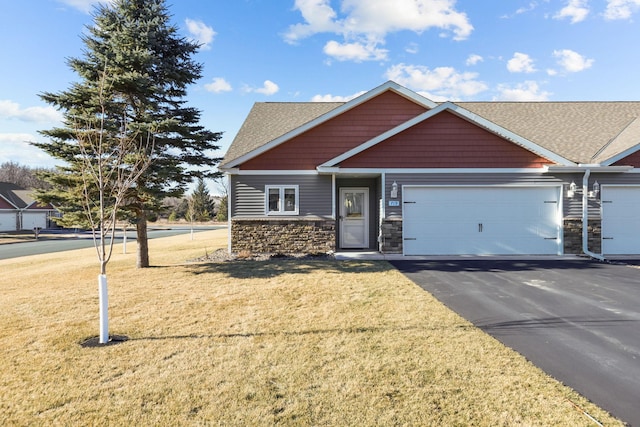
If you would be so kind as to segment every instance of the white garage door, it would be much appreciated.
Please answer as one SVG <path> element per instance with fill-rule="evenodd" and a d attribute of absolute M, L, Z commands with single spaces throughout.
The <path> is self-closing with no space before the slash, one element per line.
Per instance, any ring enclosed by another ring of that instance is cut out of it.
<path fill-rule="evenodd" d="M 613 186 L 607 185 L 602 187 L 601 199 L 602 213 L 602 250 L 604 255 L 629 254 L 640 254 L 640 186 Z"/>
<path fill-rule="evenodd" d="M 36 227 L 43 229 L 47 227 L 47 211 L 41 212 L 23 212 L 22 223 L 22 230 L 32 230 Z"/>
<path fill-rule="evenodd" d="M 495 255 L 518 254 L 561 254 L 559 187 L 405 187 L 403 194 L 403 218 L 404 255 L 490 254 Z"/>
<path fill-rule="evenodd" d="M 0 231 L 16 231 L 16 214 L 13 212 L 0 212 Z"/>

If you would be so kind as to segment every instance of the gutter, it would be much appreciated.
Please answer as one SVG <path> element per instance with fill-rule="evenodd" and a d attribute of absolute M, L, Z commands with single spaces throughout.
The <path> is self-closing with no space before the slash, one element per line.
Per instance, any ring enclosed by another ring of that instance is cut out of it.
<path fill-rule="evenodd" d="M 606 261 L 605 257 L 601 254 L 592 253 L 588 248 L 588 182 L 591 172 L 591 168 L 586 168 L 583 178 L 582 201 L 582 250 L 586 255 L 601 261 Z"/>

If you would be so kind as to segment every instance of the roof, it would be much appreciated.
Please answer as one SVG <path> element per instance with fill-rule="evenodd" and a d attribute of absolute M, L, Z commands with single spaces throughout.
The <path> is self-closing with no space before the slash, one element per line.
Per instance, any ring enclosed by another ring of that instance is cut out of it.
<path fill-rule="evenodd" d="M 531 143 L 570 161 L 581 164 L 601 163 L 608 164 L 622 156 L 630 154 L 640 147 L 640 102 L 467 102 L 447 103 L 459 106 L 471 113 L 479 116 L 477 122 L 491 123 Z M 301 126 L 322 122 L 322 118 L 340 107 L 345 108 L 347 103 L 282 102 L 278 103 L 256 103 L 253 107 L 226 154 L 221 167 L 244 156 L 250 156 L 252 151 L 257 150 L 266 145 L 276 143 Z M 466 118 L 473 121 L 472 117 Z"/>
<path fill-rule="evenodd" d="M 640 129 L 635 129 L 635 135 L 624 134 L 625 129 L 640 116 L 640 102 L 462 102 L 457 104 L 468 110 L 477 114 L 543 147 L 577 163 L 586 164 L 600 162 L 640 143 Z"/>
<path fill-rule="evenodd" d="M 32 190 L 26 190 L 12 183 L 4 182 L 0 182 L 0 196 L 6 200 L 15 207 L 19 209 L 23 209 L 27 208 L 37 202 L 31 195 Z"/>

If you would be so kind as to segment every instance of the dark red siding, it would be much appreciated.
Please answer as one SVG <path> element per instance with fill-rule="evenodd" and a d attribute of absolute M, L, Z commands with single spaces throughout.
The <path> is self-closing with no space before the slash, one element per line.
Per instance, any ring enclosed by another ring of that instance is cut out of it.
<path fill-rule="evenodd" d="M 0 196 L 0 209 L 15 209 L 15 207 L 2 198 Z"/>
<path fill-rule="evenodd" d="M 636 152 L 618 161 L 613 164 L 615 166 L 632 166 L 636 168 L 640 167 L 640 151 L 636 151 Z"/>
<path fill-rule="evenodd" d="M 426 108 L 391 91 L 387 91 L 344 113 L 292 139 L 241 165 L 242 170 L 313 170 L 319 165 L 406 121 L 426 111 Z"/>
<path fill-rule="evenodd" d="M 553 163 L 464 119 L 445 111 L 434 116 L 412 127 L 341 163 L 340 167 L 357 168 L 536 168 Z"/>

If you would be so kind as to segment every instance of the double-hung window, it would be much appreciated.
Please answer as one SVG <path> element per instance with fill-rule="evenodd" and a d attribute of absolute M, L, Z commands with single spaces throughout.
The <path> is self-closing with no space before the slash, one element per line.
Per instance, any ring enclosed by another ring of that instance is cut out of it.
<path fill-rule="evenodd" d="M 279 186 L 270 185 L 265 187 L 266 199 L 266 215 L 298 215 L 299 209 L 299 189 L 297 185 Z"/>

